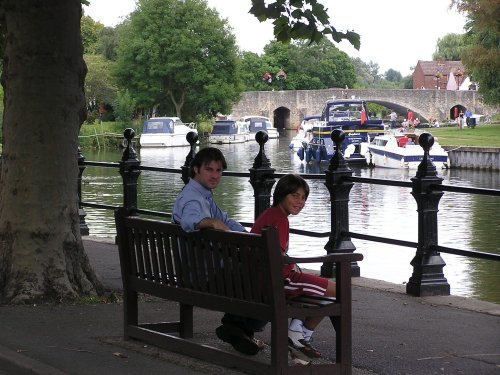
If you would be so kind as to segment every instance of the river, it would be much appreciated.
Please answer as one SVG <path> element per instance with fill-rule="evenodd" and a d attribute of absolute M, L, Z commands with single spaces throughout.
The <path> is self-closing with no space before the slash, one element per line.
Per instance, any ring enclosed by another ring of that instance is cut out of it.
<path fill-rule="evenodd" d="M 440 201 L 438 217 L 439 233 L 439 245 L 500 254 L 499 242 L 497 236 L 500 231 L 500 199 L 494 197 L 451 193 L 445 193 Z M 417 242 L 417 220 L 416 203 L 408 188 L 361 184 L 355 184 L 350 195 L 350 231 L 355 232 Z M 451 294 L 476 298 L 500 304 L 500 262 L 480 260 L 442 253 L 445 264 L 444 273 L 451 287 Z M 415 253 L 415 249 L 353 239 L 353 243 L 365 259 L 359 263 L 362 276 L 402 284 L 408 281 L 412 273 L 411 261 Z M 171 213 L 176 194 L 184 185 L 179 175 L 170 175 L 159 172 L 142 171 L 138 185 L 138 207 Z M 83 175 L 82 194 L 84 201 L 117 205 L 122 205 L 122 181 L 117 169 L 109 168 L 87 167 Z M 254 205 L 253 190 L 247 178 L 224 177 L 214 194 L 217 202 L 234 218 L 241 221 L 252 222 Z M 311 190 L 307 205 L 298 216 L 290 217 L 291 227 L 327 233 L 330 229 L 330 200 L 328 191 L 321 181 L 309 180 Z M 327 164 L 309 166 L 304 164 L 287 146 L 293 133 L 281 134 L 280 140 L 269 140 L 265 147 L 266 153 L 277 173 L 320 173 L 327 168 Z M 500 189 L 500 172 L 452 169 L 439 172 L 444 184 L 486 188 Z M 182 167 L 189 147 L 161 149 L 143 149 L 138 151 L 142 165 L 175 168 Z M 242 144 L 219 145 L 227 160 L 229 171 L 248 172 L 258 151 L 258 144 L 254 141 Z M 114 237 L 115 229 L 111 211 L 86 208 L 86 221 L 89 227 L 91 236 Z M 327 238 L 314 239 L 291 234 L 290 243 L 290 254 L 307 256 L 323 254 Z M 376 168 L 352 167 L 355 176 L 408 181 L 416 171 Z M 109 150 L 98 152 L 86 150 L 84 154 L 86 160 L 116 162 L 121 159 L 121 151 Z M 320 264 L 307 266 L 319 269 Z"/>

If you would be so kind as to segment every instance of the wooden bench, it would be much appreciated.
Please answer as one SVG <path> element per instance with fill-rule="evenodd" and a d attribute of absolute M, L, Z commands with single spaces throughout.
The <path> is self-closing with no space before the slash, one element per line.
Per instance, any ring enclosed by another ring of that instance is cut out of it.
<path fill-rule="evenodd" d="M 362 254 L 339 254 L 308 258 L 284 258 L 281 254 L 277 231 L 273 228 L 266 228 L 261 235 L 246 233 L 209 230 L 186 233 L 176 224 L 125 215 L 125 209 L 118 209 L 115 215 L 123 285 L 124 313 L 124 336 L 144 341 L 168 350 L 255 374 L 297 374 L 301 373 L 338 374 L 351 374 L 352 360 L 351 315 L 351 262 L 363 260 Z M 252 357 L 194 342 L 193 338 L 193 306 L 222 312 L 226 312 L 270 322 L 271 328 L 271 359 L 262 360 L 262 354 Z M 289 317 L 304 318 L 308 316 L 329 316 L 335 330 L 336 358 L 334 363 L 321 363 L 304 366 L 289 366 L 287 333 Z M 303 263 L 331 261 L 336 263 L 337 298 L 302 298 L 286 301 L 281 271 L 284 261 L 291 263 Z M 146 323 L 139 322 L 138 309 L 138 292 L 179 302 L 180 312 L 178 321 Z"/>

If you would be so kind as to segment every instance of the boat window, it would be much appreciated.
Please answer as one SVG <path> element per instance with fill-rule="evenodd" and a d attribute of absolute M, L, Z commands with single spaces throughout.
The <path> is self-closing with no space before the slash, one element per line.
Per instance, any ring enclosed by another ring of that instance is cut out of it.
<path fill-rule="evenodd" d="M 328 107 L 328 121 L 331 122 L 349 121 L 361 119 L 361 115 L 362 103 L 338 103 Z"/>
<path fill-rule="evenodd" d="M 251 133 L 255 133 L 261 130 L 265 130 L 267 129 L 265 121 L 260 120 L 258 121 L 250 121 L 249 129 Z"/>
<path fill-rule="evenodd" d="M 150 119 L 144 123 L 143 129 L 143 133 L 173 133 L 173 121 L 169 119 L 158 119 L 152 120 Z"/>
<path fill-rule="evenodd" d="M 235 134 L 237 131 L 237 127 L 234 121 L 221 121 L 215 123 L 212 132 L 212 134 Z"/>
<path fill-rule="evenodd" d="M 372 143 L 378 146 L 385 146 L 387 144 L 388 140 L 384 139 L 374 139 L 374 141 Z"/>

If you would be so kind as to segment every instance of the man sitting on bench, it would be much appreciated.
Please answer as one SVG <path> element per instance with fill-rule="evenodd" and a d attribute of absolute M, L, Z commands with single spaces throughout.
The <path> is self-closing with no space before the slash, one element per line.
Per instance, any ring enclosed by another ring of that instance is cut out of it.
<path fill-rule="evenodd" d="M 195 156 L 190 167 L 190 180 L 176 198 L 172 215 L 172 222 L 179 224 L 187 232 L 209 228 L 226 231 L 246 231 L 244 227 L 236 221 L 229 218 L 227 214 L 218 207 L 213 198 L 212 190 L 217 187 L 221 179 L 223 170 L 227 169 L 227 163 L 221 151 L 217 148 L 207 147 L 199 151 Z M 215 330 L 218 338 L 232 345 L 235 350 L 248 355 L 254 355 L 264 348 L 264 343 L 254 338 L 254 333 L 262 331 L 267 323 L 257 320 L 226 313 L 221 320 L 222 325 Z"/>

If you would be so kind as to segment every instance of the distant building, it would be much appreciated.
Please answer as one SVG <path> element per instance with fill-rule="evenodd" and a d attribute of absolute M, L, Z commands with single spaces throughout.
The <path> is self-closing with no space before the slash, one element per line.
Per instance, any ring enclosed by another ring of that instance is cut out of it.
<path fill-rule="evenodd" d="M 413 89 L 446 89 L 451 72 L 456 81 L 457 87 L 461 85 L 467 77 L 461 61 L 423 61 L 419 60 L 415 68 L 413 75 Z"/>

